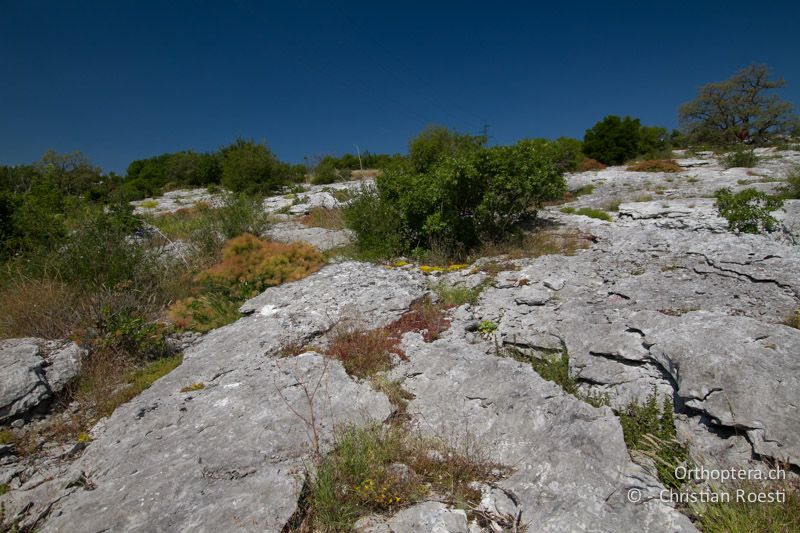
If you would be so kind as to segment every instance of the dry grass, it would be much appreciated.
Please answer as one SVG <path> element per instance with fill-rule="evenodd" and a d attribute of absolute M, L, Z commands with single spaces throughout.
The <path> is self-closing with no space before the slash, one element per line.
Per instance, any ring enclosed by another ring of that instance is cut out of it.
<path fill-rule="evenodd" d="M 306 215 L 297 219 L 298 222 L 308 227 L 316 227 L 333 230 L 340 230 L 345 227 L 343 222 L 341 209 L 328 209 L 320 207 L 314 208 Z"/>
<path fill-rule="evenodd" d="M 677 172 L 681 172 L 682 168 L 673 160 L 668 160 L 663 159 L 659 160 L 646 160 L 637 162 L 628 166 L 627 171 L 648 172 L 666 172 L 670 173 Z"/>
<path fill-rule="evenodd" d="M 0 290 L 0 338 L 29 337 L 39 337 L 49 339 L 65 338 L 82 322 L 79 302 L 81 298 L 77 292 L 65 284 L 53 280 L 21 278 Z"/>
<path fill-rule="evenodd" d="M 340 361 L 349 375 L 361 378 L 365 378 L 390 369 L 391 365 L 391 353 L 402 353 L 397 346 L 397 341 L 390 338 L 388 332 L 382 329 L 366 330 L 355 327 L 342 326 L 336 331 L 325 352 L 326 355 Z"/>
<path fill-rule="evenodd" d="M 308 482 L 302 502 L 303 512 L 295 517 L 297 522 L 289 526 L 292 531 L 349 531 L 360 517 L 375 513 L 391 513 L 423 500 L 428 494 L 435 494 L 437 499 L 470 512 L 480 503 L 481 493 L 470 486 L 471 482 L 495 482 L 508 474 L 508 469 L 492 462 L 473 449 L 456 449 L 437 439 L 419 437 L 402 428 L 375 425 L 364 428 L 347 428 L 338 433 L 336 449 L 322 460 Z"/>
<path fill-rule="evenodd" d="M 586 158 L 580 163 L 578 171 L 583 172 L 601 170 L 608 168 L 604 164 L 590 158 Z"/>
<path fill-rule="evenodd" d="M 786 325 L 796 329 L 800 329 L 800 308 L 799 308 L 783 322 Z"/>
<path fill-rule="evenodd" d="M 522 239 L 503 243 L 485 245 L 476 253 L 477 257 L 487 257 L 506 256 L 510 259 L 533 258 L 548 255 L 574 255 L 578 250 L 588 248 L 592 245 L 594 237 L 590 234 L 578 231 L 568 231 L 553 229 L 541 229 L 531 233 L 527 233 Z"/>
<path fill-rule="evenodd" d="M 427 299 L 423 299 L 413 303 L 407 312 L 394 322 L 383 328 L 389 337 L 398 344 L 405 333 L 413 331 L 421 332 L 425 342 L 431 342 L 439 338 L 440 334 L 449 328 L 450 324 L 444 313 L 447 306 L 434 304 Z"/>

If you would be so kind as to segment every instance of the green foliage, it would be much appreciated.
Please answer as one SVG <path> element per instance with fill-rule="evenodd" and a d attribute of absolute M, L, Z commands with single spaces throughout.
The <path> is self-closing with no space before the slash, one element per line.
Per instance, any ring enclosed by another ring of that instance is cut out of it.
<path fill-rule="evenodd" d="M 669 159 L 671 155 L 672 144 L 671 143 L 671 137 L 666 128 L 654 126 L 642 126 L 640 129 L 639 141 L 637 149 L 637 155 L 645 159 Z"/>
<path fill-rule="evenodd" d="M 759 159 L 752 148 L 748 149 L 737 147 L 737 148 L 721 157 L 721 162 L 725 169 L 734 168 L 751 168 L 757 165 Z"/>
<path fill-rule="evenodd" d="M 608 213 L 600 209 L 584 207 L 578 209 L 571 207 L 563 207 L 560 211 L 566 214 L 574 214 L 581 215 L 589 217 L 610 222 L 613 218 Z"/>
<path fill-rule="evenodd" d="M 238 139 L 235 143 L 221 150 L 222 185 L 233 192 L 264 193 L 271 192 L 290 182 L 291 176 L 291 169 L 286 163 L 281 163 L 265 144 L 259 144 L 251 140 Z"/>
<path fill-rule="evenodd" d="M 436 294 L 443 305 L 447 307 L 457 307 L 465 304 L 476 305 L 481 293 L 490 282 L 487 278 L 487 281 L 474 287 L 470 287 L 463 285 L 452 286 L 442 282 L 433 285 L 432 289 Z"/>
<path fill-rule="evenodd" d="M 409 142 L 409 160 L 414 171 L 418 173 L 425 173 L 430 171 L 436 163 L 447 157 L 453 158 L 463 154 L 467 154 L 475 151 L 484 146 L 486 141 L 485 137 L 458 133 L 441 126 L 429 126 Z"/>
<path fill-rule="evenodd" d="M 641 126 L 639 120 L 627 116 L 623 118 L 610 114 L 586 131 L 583 144 L 583 151 L 586 156 L 608 165 L 619 165 L 636 156 L 639 151 L 641 139 Z"/>
<path fill-rule="evenodd" d="M 540 358 L 532 357 L 529 359 L 534 370 L 544 379 L 555 383 L 562 387 L 565 392 L 572 395 L 577 395 L 578 391 L 576 381 L 571 376 L 569 372 L 569 355 L 565 352 L 556 358 Z"/>
<path fill-rule="evenodd" d="M 483 148 L 472 138 L 435 130 L 428 130 L 411 144 L 422 146 L 417 149 L 417 161 L 385 171 L 376 181 L 376 190 L 366 190 L 345 210 L 344 221 L 355 231 L 359 248 L 377 257 L 404 254 L 414 255 L 415 251 L 436 249 L 443 256 L 458 257 L 481 242 L 499 241 L 509 237 L 519 222 L 535 214 L 534 207 L 547 200 L 560 197 L 565 190 L 565 183 L 546 151 L 537 142 L 523 141 L 514 146 Z M 424 173 L 416 168 L 426 168 Z"/>
<path fill-rule="evenodd" d="M 104 334 L 100 339 L 96 348 L 102 350 L 109 350 L 115 353 L 126 354 L 135 354 L 137 358 L 153 360 L 170 355 L 173 351 L 166 341 L 167 328 L 162 325 L 151 322 L 138 314 L 135 308 L 116 310 L 110 307 L 106 307 L 101 310 L 101 322 L 100 327 Z"/>
<path fill-rule="evenodd" d="M 478 328 L 478 332 L 485 336 L 491 335 L 496 331 L 498 327 L 496 323 L 491 321 L 485 320 L 479 323 Z"/>
<path fill-rule="evenodd" d="M 676 441 L 676 431 L 672 403 L 668 397 L 663 400 L 663 405 L 659 405 L 657 393 L 654 389 L 645 403 L 641 404 L 632 400 L 628 405 L 619 415 L 625 441 L 629 449 L 642 452 L 654 460 L 659 478 L 664 485 L 670 488 L 678 489 L 684 481 L 675 477 L 675 468 L 688 461 L 688 449 Z"/>
<path fill-rule="evenodd" d="M 681 124 L 689 139 L 695 143 L 707 143 L 715 146 L 748 143 L 764 144 L 781 134 L 789 132 L 795 119 L 792 113 L 793 106 L 789 103 L 782 101 L 774 91 L 784 86 L 783 79 L 771 80 L 769 69 L 763 65 L 751 65 L 735 73 L 729 80 L 707 84 L 699 88 L 696 99 L 681 106 L 678 111 Z"/>
<path fill-rule="evenodd" d="M 328 184 L 340 181 L 345 181 L 351 178 L 350 168 L 344 163 L 331 156 L 324 156 L 319 162 L 314 169 L 313 174 L 312 183 L 317 184 Z"/>
<path fill-rule="evenodd" d="M 716 201 L 716 206 L 720 215 L 728 220 L 728 226 L 730 230 L 738 232 L 755 234 L 775 230 L 776 220 L 769 214 L 783 207 L 783 200 L 752 188 L 742 190 L 735 194 L 726 188 L 719 190 L 715 193 Z"/>
<path fill-rule="evenodd" d="M 800 531 L 800 490 L 786 481 L 769 484 L 764 484 L 753 482 L 744 482 L 736 484 L 728 490 L 730 496 L 729 501 L 702 505 L 693 505 L 691 510 L 698 520 L 699 529 L 705 533 L 783 533 Z M 743 494 L 755 494 L 781 491 L 785 495 L 785 502 L 781 503 L 748 502 L 745 498 L 737 499 L 735 490 L 741 490 Z"/>
<path fill-rule="evenodd" d="M 591 194 L 595 190 L 595 185 L 591 184 L 587 184 L 582 186 L 575 190 L 570 192 L 573 196 L 578 197 Z"/>

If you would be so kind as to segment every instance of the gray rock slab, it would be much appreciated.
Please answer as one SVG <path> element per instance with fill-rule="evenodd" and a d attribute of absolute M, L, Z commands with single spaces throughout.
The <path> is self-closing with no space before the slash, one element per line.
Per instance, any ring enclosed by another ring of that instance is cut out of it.
<path fill-rule="evenodd" d="M 626 501 L 627 490 L 634 488 L 656 496 L 661 486 L 630 460 L 618 421 L 608 408 L 596 409 L 564 393 L 558 386 L 539 377 L 529 365 L 487 354 L 481 347 L 462 344 L 453 333 L 431 344 L 425 344 L 419 335 L 406 334 L 403 346 L 410 360 L 393 371 L 404 378 L 404 387 L 415 396 L 407 408 L 419 432 L 447 437 L 452 445 L 480 451 L 487 457 L 512 467 L 514 473 L 498 484 L 507 494 L 513 494 L 522 512 L 522 522 L 530 524 L 538 531 L 622 531 L 634 529 L 645 531 L 695 531 L 690 521 L 667 504 L 651 501 L 637 505 Z"/>
<path fill-rule="evenodd" d="M 298 222 L 283 222 L 272 225 L 264 235 L 270 239 L 281 242 L 305 242 L 313 246 L 322 251 L 328 250 L 349 244 L 352 240 L 352 233 L 348 230 L 334 230 L 316 227 L 307 227 L 299 223 Z"/>

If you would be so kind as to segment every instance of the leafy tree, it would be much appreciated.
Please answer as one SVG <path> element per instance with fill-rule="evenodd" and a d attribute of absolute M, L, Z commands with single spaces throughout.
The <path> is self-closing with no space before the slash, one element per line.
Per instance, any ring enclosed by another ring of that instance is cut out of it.
<path fill-rule="evenodd" d="M 200 186 L 221 182 L 221 170 L 218 158 L 211 154 L 199 153 L 191 151 L 172 153 L 165 162 L 165 178 L 169 184 Z"/>
<path fill-rule="evenodd" d="M 364 192 L 345 212 L 345 221 L 357 233 L 357 243 L 361 251 L 373 256 L 413 252 L 417 249 L 433 249 L 452 257 L 458 257 L 481 242 L 492 242 L 510 237 L 518 223 L 527 217 L 535 216 L 535 207 L 543 201 L 559 197 L 565 191 L 565 184 L 547 148 L 537 141 L 525 141 L 513 146 L 485 148 L 470 146 L 451 155 L 446 153 L 454 146 L 444 142 L 445 149 L 424 172 L 418 171 L 414 161 L 387 170 L 376 179 L 377 190 Z"/>
<path fill-rule="evenodd" d="M 584 138 L 583 151 L 586 156 L 608 165 L 618 165 L 634 157 L 639 153 L 642 136 L 640 121 L 627 116 L 623 118 L 613 115 L 609 115 L 597 123 L 590 129 L 586 130 Z"/>
<path fill-rule="evenodd" d="M 263 143 L 259 144 L 252 140 L 237 139 L 235 143 L 221 150 L 222 185 L 228 189 L 235 192 L 262 193 L 272 191 L 288 182 L 290 175 L 289 166 L 280 162 L 270 149 Z"/>
<path fill-rule="evenodd" d="M 95 184 L 101 180 L 102 172 L 100 168 L 93 166 L 87 157 L 78 151 L 66 154 L 59 154 L 52 150 L 48 150 L 37 165 L 42 175 L 48 175 L 52 185 L 64 194 L 80 194 L 87 191 Z"/>
<path fill-rule="evenodd" d="M 666 128 L 655 126 L 642 126 L 640 129 L 640 136 L 637 156 L 638 155 L 651 159 L 668 158 L 671 151 L 671 137 Z"/>
<path fill-rule="evenodd" d="M 429 126 L 409 142 L 409 158 L 415 171 L 420 172 L 425 172 L 431 169 L 433 165 L 444 157 L 449 156 L 453 157 L 459 154 L 475 151 L 485 145 L 486 137 L 458 133 L 441 126 Z"/>
<path fill-rule="evenodd" d="M 786 133 L 791 129 L 793 121 L 792 104 L 781 100 L 774 91 L 784 86 L 784 79 L 770 79 L 769 69 L 763 65 L 751 65 L 736 73 L 728 80 L 706 84 L 700 88 L 696 99 L 679 107 L 678 115 L 683 128 L 692 141 L 710 143 L 716 145 L 726 145 L 746 142 L 760 144 L 766 143 L 776 135 Z"/>

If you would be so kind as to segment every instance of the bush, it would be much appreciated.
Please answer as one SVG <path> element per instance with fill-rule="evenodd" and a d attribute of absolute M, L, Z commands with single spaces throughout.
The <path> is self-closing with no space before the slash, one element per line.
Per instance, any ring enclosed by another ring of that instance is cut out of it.
<path fill-rule="evenodd" d="M 795 167 L 786 178 L 786 184 L 781 189 L 779 193 L 781 198 L 786 199 L 800 199 L 800 167 Z"/>
<path fill-rule="evenodd" d="M 627 171 L 650 172 L 665 172 L 670 173 L 682 171 L 682 168 L 673 160 L 665 160 L 646 160 L 637 162 L 627 167 Z"/>
<path fill-rule="evenodd" d="M 769 214 L 781 208 L 783 204 L 783 200 L 779 198 L 770 196 L 753 188 L 745 189 L 735 194 L 726 188 L 715 192 L 716 204 L 719 215 L 727 219 L 729 229 L 738 232 L 757 234 L 766 231 L 774 231 L 777 221 Z"/>
<path fill-rule="evenodd" d="M 441 126 L 429 126 L 409 142 L 409 160 L 415 172 L 424 173 L 430 171 L 435 164 L 447 157 L 454 157 L 476 151 L 486 143 L 486 137 L 458 133 Z"/>
<path fill-rule="evenodd" d="M 313 173 L 312 184 L 328 184 L 340 181 L 345 181 L 351 178 L 351 170 L 342 164 L 335 158 L 331 156 L 324 156 L 316 166 Z"/>
<path fill-rule="evenodd" d="M 608 165 L 618 165 L 636 156 L 639 151 L 641 136 L 641 128 L 639 120 L 627 116 L 623 118 L 610 114 L 586 131 L 583 144 L 583 152 L 586 156 Z"/>
<path fill-rule="evenodd" d="M 728 153 L 721 157 L 721 162 L 724 168 L 752 168 L 758 164 L 758 159 L 753 149 L 736 148 L 738 149 Z"/>
<path fill-rule="evenodd" d="M 535 141 L 523 141 L 514 146 L 471 149 L 439 160 L 425 172 L 418 172 L 412 164 L 388 170 L 376 180 L 377 191 L 367 190 L 345 210 L 345 222 L 356 232 L 358 248 L 375 256 L 409 253 L 419 249 L 436 249 L 446 256 L 458 257 L 482 241 L 488 242 L 502 240 L 512 234 L 516 225 L 522 220 L 535 214 L 532 209 L 546 200 L 558 198 L 566 191 L 565 183 L 548 154 Z"/>

